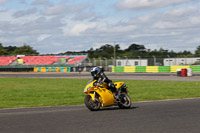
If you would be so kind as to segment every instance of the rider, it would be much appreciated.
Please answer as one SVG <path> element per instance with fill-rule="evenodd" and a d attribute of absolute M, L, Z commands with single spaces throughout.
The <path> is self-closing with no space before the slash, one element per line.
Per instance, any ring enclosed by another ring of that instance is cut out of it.
<path fill-rule="evenodd" d="M 113 82 L 111 81 L 113 80 L 108 79 L 106 75 L 104 74 L 103 69 L 101 69 L 98 67 L 95 67 L 91 68 L 91 75 L 93 76 L 93 80 L 97 80 L 96 85 L 100 85 L 105 82 L 106 84 L 107 82 L 108 88 L 106 88 L 110 90 L 114 93 L 113 94 L 115 93 L 114 97 L 116 98 L 114 99 L 118 99 L 118 93 L 116 88 Z"/>

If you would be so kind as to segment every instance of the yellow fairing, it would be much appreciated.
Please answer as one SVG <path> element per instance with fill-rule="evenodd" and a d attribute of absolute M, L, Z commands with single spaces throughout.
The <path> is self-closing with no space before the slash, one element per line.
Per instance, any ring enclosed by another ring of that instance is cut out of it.
<path fill-rule="evenodd" d="M 125 82 L 115 82 L 114 84 L 118 90 L 124 83 Z"/>
<path fill-rule="evenodd" d="M 90 93 L 91 94 L 89 94 L 94 102 L 95 99 L 95 94 Z"/>
<path fill-rule="evenodd" d="M 105 88 L 98 87 L 97 89 L 96 87 L 96 91 L 100 96 L 100 98 L 98 99 L 100 99 L 102 103 L 102 107 L 110 106 L 116 103 L 114 103 L 115 100 L 113 96 L 113 93 L 107 89 Z"/>

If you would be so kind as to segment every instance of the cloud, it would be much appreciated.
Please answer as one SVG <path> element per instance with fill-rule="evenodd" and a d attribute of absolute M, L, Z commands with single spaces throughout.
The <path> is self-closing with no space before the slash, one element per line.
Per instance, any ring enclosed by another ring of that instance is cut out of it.
<path fill-rule="evenodd" d="M 136 26 L 134 25 L 130 25 L 126 24 L 128 25 L 119 24 L 111 26 L 105 24 L 101 25 L 101 23 L 98 27 L 98 31 L 105 34 L 121 34 L 132 31 L 136 29 Z"/>
<path fill-rule="evenodd" d="M 36 0 L 31 3 L 34 5 L 48 5 L 50 2 L 47 0 Z"/>
<path fill-rule="evenodd" d="M 58 4 L 56 5 L 55 5 L 47 7 L 47 8 L 44 13 L 46 13 L 44 14 L 49 16 L 54 15 L 59 15 L 66 14 L 64 15 L 68 14 L 78 12 L 78 13 L 86 9 L 87 7 L 87 6 L 83 4 L 77 5 L 73 5 L 69 6 L 62 4 Z"/>
<path fill-rule="evenodd" d="M 177 23 L 169 22 L 161 21 L 156 23 L 155 23 L 153 27 L 159 29 L 163 29 L 176 28 L 177 27 Z"/>
<path fill-rule="evenodd" d="M 51 6 L 46 9 L 45 14 L 48 15 L 55 15 L 64 14 L 66 12 L 67 8 L 65 5 L 53 5 L 55 6 Z"/>
<path fill-rule="evenodd" d="M 79 21 L 80 21 L 92 18 L 96 15 L 92 12 L 87 12 L 85 13 L 79 13 L 72 19 Z"/>
<path fill-rule="evenodd" d="M 43 34 L 41 35 L 37 38 L 38 43 L 39 42 L 42 41 L 47 38 L 52 36 L 47 34 Z"/>
<path fill-rule="evenodd" d="M 179 16 L 183 16 L 187 15 L 196 14 L 198 12 L 198 8 L 193 6 L 189 6 L 187 7 L 177 8 L 170 10 L 168 10 L 165 12 L 164 13 L 165 16 L 172 16 L 176 17 Z"/>
<path fill-rule="evenodd" d="M 21 2 L 19 3 L 26 4 L 26 0 L 18 0 Z"/>
<path fill-rule="evenodd" d="M 7 0 L 0 0 L 0 5 L 5 3 L 9 1 Z"/>
<path fill-rule="evenodd" d="M 33 8 L 25 10 L 20 10 L 14 13 L 13 16 L 16 18 L 25 16 L 37 13 L 37 9 L 36 8 Z"/>
<path fill-rule="evenodd" d="M 120 9 L 126 9 L 141 10 L 154 9 L 161 8 L 169 6 L 173 6 L 185 3 L 186 2 L 191 2 L 191 0 L 175 0 L 171 1 L 167 0 L 163 1 L 164 0 L 138 0 L 140 1 L 136 0 L 118 0 L 117 7 Z"/>
<path fill-rule="evenodd" d="M 70 32 L 70 35 L 74 36 L 78 36 L 82 34 L 80 33 L 82 33 L 89 29 L 89 28 L 93 28 L 97 25 L 94 23 L 85 24 L 79 23 L 81 24 L 75 24 L 77 25 L 73 26 Z"/>

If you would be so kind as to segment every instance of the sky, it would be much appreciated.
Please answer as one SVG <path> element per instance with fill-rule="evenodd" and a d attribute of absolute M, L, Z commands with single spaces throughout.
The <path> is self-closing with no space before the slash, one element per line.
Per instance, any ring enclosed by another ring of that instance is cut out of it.
<path fill-rule="evenodd" d="M 75 51 L 88 50 L 91 48 L 98 48 L 105 44 L 119 44 L 122 50 L 134 43 L 142 45 L 151 50 L 163 48 L 170 51 L 172 50 L 178 52 L 186 50 L 194 52 L 200 44 L 200 0 L 0 0 L 0 42 L 5 46 L 21 46 L 25 44 L 29 45 L 42 54 L 49 53 L 59 53 L 69 51 Z"/>

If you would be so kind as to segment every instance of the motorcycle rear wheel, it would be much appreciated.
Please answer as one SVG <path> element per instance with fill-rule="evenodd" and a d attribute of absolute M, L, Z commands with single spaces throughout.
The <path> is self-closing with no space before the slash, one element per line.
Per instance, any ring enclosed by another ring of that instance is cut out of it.
<path fill-rule="evenodd" d="M 132 103 L 130 98 L 127 93 L 122 93 L 120 96 L 120 103 L 119 101 L 118 106 L 122 109 L 129 109 L 130 108 Z"/>
<path fill-rule="evenodd" d="M 96 111 L 100 109 L 100 105 L 101 105 L 98 99 L 97 100 L 97 97 L 95 101 L 93 101 L 90 95 L 86 95 L 85 98 L 85 104 L 88 109 L 92 111 Z"/>

